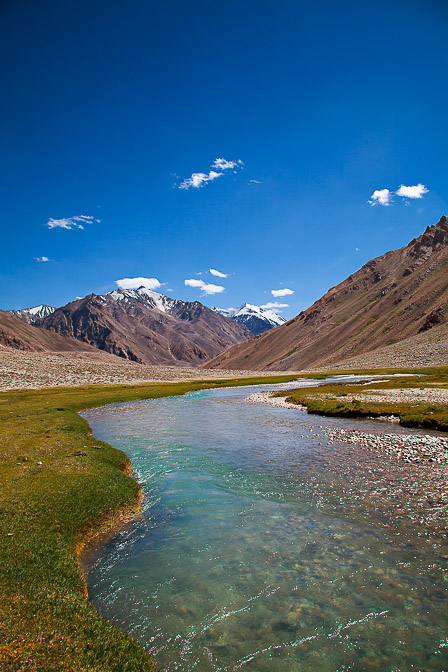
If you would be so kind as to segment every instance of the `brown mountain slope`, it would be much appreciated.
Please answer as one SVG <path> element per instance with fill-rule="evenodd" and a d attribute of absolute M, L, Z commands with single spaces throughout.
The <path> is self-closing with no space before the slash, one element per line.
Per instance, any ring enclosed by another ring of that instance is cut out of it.
<path fill-rule="evenodd" d="M 332 288 L 317 302 L 284 325 L 227 350 L 205 365 L 211 368 L 265 370 L 263 369 L 292 370 L 321 367 L 366 353 L 416 334 L 448 320 L 448 219 L 444 215 L 437 224 L 427 228 L 423 234 L 401 249 L 389 252 L 369 262 L 337 286 Z"/>
<path fill-rule="evenodd" d="M 63 335 L 52 333 L 44 329 L 33 326 L 21 318 L 4 311 L 0 311 L 0 344 L 9 347 L 21 350 L 33 352 L 91 352 L 97 350 L 87 344 L 71 338 L 67 338 Z"/>
<path fill-rule="evenodd" d="M 39 323 L 45 328 L 80 340 L 107 352 L 144 364 L 185 365 L 196 366 L 205 362 L 230 346 L 250 337 L 250 333 L 247 328 L 211 310 L 200 303 L 177 301 L 142 287 L 137 290 L 117 290 L 104 295 L 93 294 L 58 309 Z"/>
<path fill-rule="evenodd" d="M 448 322 L 442 324 L 396 343 L 331 365 L 331 369 L 342 370 L 347 370 L 397 368 L 417 368 L 443 366 L 448 366 Z M 220 370 L 215 369 L 216 373 Z"/>

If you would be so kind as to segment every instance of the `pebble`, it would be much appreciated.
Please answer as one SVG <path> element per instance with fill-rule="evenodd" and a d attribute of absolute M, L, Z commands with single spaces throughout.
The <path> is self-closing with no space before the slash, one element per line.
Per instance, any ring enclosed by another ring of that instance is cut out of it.
<path fill-rule="evenodd" d="M 414 435 L 380 434 L 362 432 L 354 429 L 347 430 L 339 428 L 323 428 L 324 433 L 330 441 L 336 441 L 376 451 L 381 450 L 391 457 L 403 460 L 407 462 L 434 462 L 440 464 L 448 464 L 448 438 L 431 435 Z"/>

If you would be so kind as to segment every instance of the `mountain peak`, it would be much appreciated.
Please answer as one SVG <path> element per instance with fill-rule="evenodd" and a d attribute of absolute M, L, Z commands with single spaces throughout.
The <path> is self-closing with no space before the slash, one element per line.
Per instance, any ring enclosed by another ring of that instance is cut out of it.
<path fill-rule="evenodd" d="M 258 335 L 284 323 L 286 320 L 273 310 L 266 309 L 246 302 L 237 308 L 221 309 L 213 306 L 212 310 L 224 316 L 229 317 L 240 324 L 244 324 L 249 329 L 253 335 Z"/>
<path fill-rule="evenodd" d="M 18 317 L 33 325 L 48 316 L 52 314 L 56 309 L 55 307 L 49 306 L 45 304 L 40 304 L 40 305 L 29 308 L 22 309 L 18 310 L 11 310 L 7 312 Z"/>

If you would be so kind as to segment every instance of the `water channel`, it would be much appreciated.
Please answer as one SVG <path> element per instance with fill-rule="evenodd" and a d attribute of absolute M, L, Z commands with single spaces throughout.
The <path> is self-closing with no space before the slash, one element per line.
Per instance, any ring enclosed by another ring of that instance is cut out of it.
<path fill-rule="evenodd" d="M 407 463 L 371 451 L 328 441 L 325 431 L 333 427 L 357 428 L 372 432 L 405 433 L 412 430 L 377 422 L 324 418 L 296 410 L 244 403 L 244 398 L 262 387 L 196 392 L 182 397 L 125 403 L 84 412 L 96 438 L 104 440 L 128 453 L 145 494 L 143 516 L 89 557 L 89 597 L 102 614 L 142 643 L 165 672 L 213 671 L 302 672 L 448 670 L 448 630 L 447 589 L 448 547 L 446 538 L 444 489 L 448 489 L 446 467 Z M 426 495 L 435 488 L 439 496 L 435 501 Z"/>

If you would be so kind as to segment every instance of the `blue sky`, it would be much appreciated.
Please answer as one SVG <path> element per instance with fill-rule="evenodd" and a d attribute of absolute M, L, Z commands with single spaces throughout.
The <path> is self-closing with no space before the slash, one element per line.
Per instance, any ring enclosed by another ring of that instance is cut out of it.
<path fill-rule="evenodd" d="M 447 213 L 447 49 L 448 7 L 440 0 L 393 0 L 370 3 L 348 0 L 211 2 L 92 1 L 4 0 L 0 10 L 1 90 L 1 218 L 0 309 L 21 308 L 43 303 L 59 305 L 89 293 L 103 293 L 117 287 L 116 280 L 140 277 L 158 279 L 160 292 L 221 307 L 237 306 L 245 301 L 257 304 L 284 303 L 283 316 L 292 317 L 374 256 L 403 245 Z M 211 267 L 227 277 L 210 274 Z"/>

